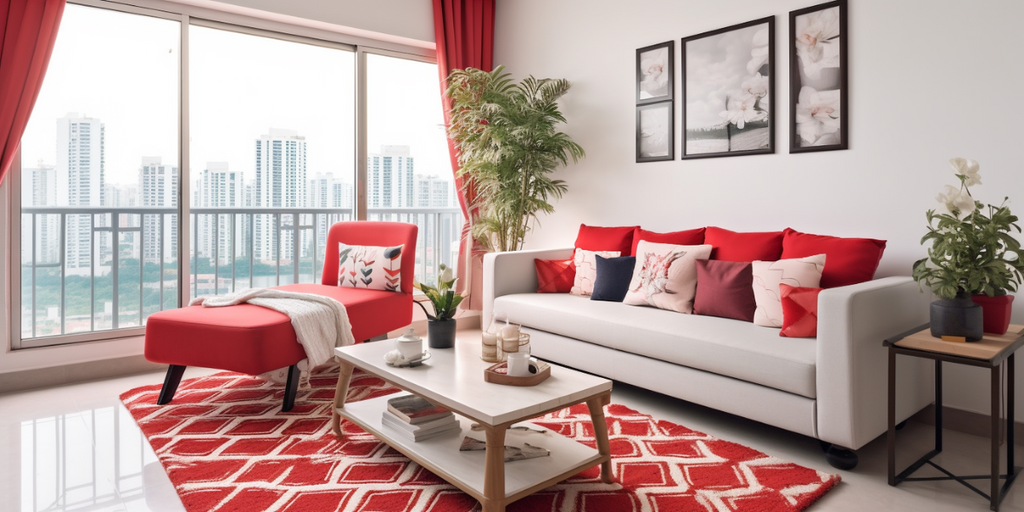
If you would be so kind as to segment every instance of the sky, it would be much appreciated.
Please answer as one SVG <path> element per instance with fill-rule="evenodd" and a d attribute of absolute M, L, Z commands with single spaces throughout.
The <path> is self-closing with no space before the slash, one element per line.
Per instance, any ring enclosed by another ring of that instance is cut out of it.
<path fill-rule="evenodd" d="M 354 163 L 354 88 L 355 56 L 353 52 L 194 26 L 189 28 L 190 60 L 190 158 L 193 180 L 210 161 L 227 161 L 231 170 L 241 170 L 251 179 L 255 163 L 255 141 L 272 128 L 295 130 L 307 140 L 307 174 L 311 178 L 318 172 L 333 172 L 335 176 L 352 182 Z M 105 154 L 107 182 L 135 184 L 142 156 L 160 156 L 165 164 L 177 164 L 179 29 L 179 22 L 68 4 L 44 84 L 22 141 L 23 167 L 35 167 L 38 161 L 51 165 L 56 162 L 56 120 L 72 111 L 98 119 L 105 124 Z M 451 176 L 445 139 L 436 65 L 370 54 L 367 63 L 368 97 L 368 152 L 375 153 L 381 145 L 410 145 L 418 173 Z"/>

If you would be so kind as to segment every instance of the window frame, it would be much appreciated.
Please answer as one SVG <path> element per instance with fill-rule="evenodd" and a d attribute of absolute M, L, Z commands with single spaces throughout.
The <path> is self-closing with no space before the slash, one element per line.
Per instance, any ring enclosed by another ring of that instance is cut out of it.
<path fill-rule="evenodd" d="M 331 29 L 331 25 L 294 18 L 296 23 L 280 22 L 272 12 L 265 17 L 258 17 L 225 10 L 179 3 L 165 0 L 68 0 L 69 4 L 177 21 L 180 29 L 178 71 L 178 165 L 179 169 L 178 204 L 178 304 L 185 304 L 189 299 L 189 286 L 185 285 L 191 264 L 192 238 L 190 217 L 192 173 L 190 167 L 189 126 L 189 29 L 192 25 L 354 52 L 355 152 L 353 184 L 354 194 L 354 218 L 365 221 L 368 217 L 367 198 L 367 101 L 366 56 L 372 54 L 437 64 L 434 49 L 355 35 Z M 145 326 L 23 339 L 21 330 L 22 304 L 21 290 L 22 212 L 22 162 L 19 148 L 5 183 L 9 192 L 8 212 L 11 242 L 5 255 L 10 272 L 10 294 L 5 298 L 10 306 L 10 323 L 8 329 L 11 350 L 100 342 L 144 336 Z"/>

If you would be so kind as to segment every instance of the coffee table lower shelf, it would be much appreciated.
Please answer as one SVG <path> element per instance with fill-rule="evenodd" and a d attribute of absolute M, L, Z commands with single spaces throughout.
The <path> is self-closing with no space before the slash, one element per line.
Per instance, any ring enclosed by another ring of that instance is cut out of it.
<path fill-rule="evenodd" d="M 482 441 L 487 440 L 483 431 L 471 431 L 472 420 L 456 415 L 461 425 L 461 432 L 454 432 L 416 442 L 403 437 L 390 427 L 382 425 L 381 419 L 391 395 L 344 404 L 344 408 L 335 410 L 341 417 L 353 422 L 427 469 L 481 501 L 484 495 L 485 451 L 459 451 L 463 437 L 468 435 Z M 598 465 L 604 460 L 597 450 L 548 430 L 544 433 L 510 430 L 506 434 L 506 445 L 521 447 L 524 443 L 549 449 L 550 456 L 505 463 L 505 496 L 507 501 L 513 501 L 554 484 L 585 469 Z M 521 422 L 516 424 L 542 428 L 527 422 Z"/>

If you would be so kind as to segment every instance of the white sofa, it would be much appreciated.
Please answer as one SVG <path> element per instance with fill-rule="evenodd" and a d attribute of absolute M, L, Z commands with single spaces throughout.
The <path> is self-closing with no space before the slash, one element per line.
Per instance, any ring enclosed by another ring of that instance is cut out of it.
<path fill-rule="evenodd" d="M 532 351 L 537 357 L 775 426 L 822 440 L 830 463 L 845 470 L 858 462 L 854 451 L 885 432 L 887 415 L 887 360 L 882 341 L 926 322 L 929 298 L 910 277 L 888 277 L 822 291 L 819 297 L 817 339 L 779 337 L 779 330 L 732 319 L 687 314 L 585 298 L 568 294 L 538 293 L 534 259 L 569 259 L 572 248 L 489 253 L 484 258 L 483 325 L 488 327 L 493 319 L 520 324 L 531 337 Z M 898 357 L 897 421 L 901 421 L 933 402 L 932 367 L 922 360 Z"/>

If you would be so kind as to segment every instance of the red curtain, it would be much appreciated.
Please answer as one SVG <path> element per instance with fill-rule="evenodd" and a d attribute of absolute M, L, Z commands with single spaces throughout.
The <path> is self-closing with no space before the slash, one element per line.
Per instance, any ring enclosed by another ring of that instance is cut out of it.
<path fill-rule="evenodd" d="M 436 48 L 442 99 L 446 124 L 450 121 L 449 117 L 450 103 L 445 93 L 447 75 L 454 69 L 476 68 L 490 72 L 493 68 L 493 57 L 495 14 L 495 0 L 433 0 Z M 460 307 L 472 310 L 482 310 L 482 262 L 484 251 L 474 241 L 470 234 L 471 226 L 477 216 L 477 209 L 472 206 L 475 202 L 477 192 L 472 182 L 466 183 L 459 177 L 457 151 L 449 139 L 449 149 L 456 189 L 461 192 L 459 196 L 461 209 L 466 220 L 462 230 L 458 270 L 458 292 L 470 294 Z"/>
<path fill-rule="evenodd" d="M 0 0 L 0 163 L 0 184 L 4 180 L 12 163 L 39 92 L 52 51 L 66 0 Z"/>

